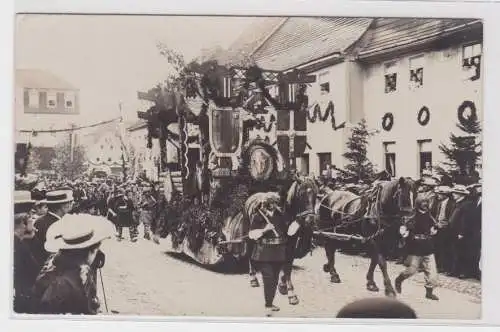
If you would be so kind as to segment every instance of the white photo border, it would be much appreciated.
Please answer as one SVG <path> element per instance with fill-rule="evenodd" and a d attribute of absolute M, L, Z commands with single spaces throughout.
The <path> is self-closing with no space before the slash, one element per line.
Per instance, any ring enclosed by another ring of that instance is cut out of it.
<path fill-rule="evenodd" d="M 500 11 L 500 4 L 475 1 L 462 2 L 378 1 L 337 1 L 331 4 L 327 1 L 301 0 L 248 1 L 198 0 L 143 0 L 139 1 L 121 0 L 68 0 L 64 1 L 50 0 L 17 0 L 15 5 L 9 0 L 1 1 L 0 38 L 2 45 L 0 56 L 2 68 L 0 98 L 2 107 L 1 136 L 1 152 L 4 158 L 0 171 L 3 194 L 2 207 L 4 212 L 3 233 L 8 240 L 1 241 L 1 255 L 5 273 L 0 274 L 0 282 L 6 295 L 1 302 L 1 309 L 5 316 L 10 316 L 11 300 L 10 296 L 11 272 L 11 233 L 10 223 L 12 212 L 12 186 L 14 138 L 12 114 L 14 59 L 13 51 L 14 31 L 14 12 L 112 14 L 240 15 L 279 16 L 331 16 L 412 17 L 471 17 L 484 19 L 484 53 L 485 69 L 483 77 L 484 118 L 483 171 L 484 212 L 483 217 L 483 244 L 482 319 L 476 321 L 421 320 L 403 323 L 413 329 L 421 329 L 420 325 L 483 325 L 500 324 L 498 309 L 500 290 L 497 279 L 500 274 L 500 269 L 496 255 L 500 250 L 496 234 L 500 234 L 500 222 L 496 221 L 496 198 L 500 196 L 500 182 L 495 171 L 500 169 L 497 143 L 500 120 L 498 114 L 500 78 L 500 49 L 499 40 L 500 22 L 497 18 Z M 315 324 L 334 322 L 335 312 L 332 312 L 332 320 L 318 319 L 289 319 L 271 320 L 280 324 L 223 324 L 214 322 L 265 322 L 270 320 L 258 319 L 228 319 L 148 317 L 92 317 L 88 319 L 67 319 L 43 317 L 43 321 L 32 318 L 24 320 L 8 320 L 5 331 L 15 331 L 14 325 L 23 330 L 30 328 L 55 331 L 103 330 L 110 331 L 135 331 L 139 328 L 152 327 L 163 330 L 168 329 L 176 330 L 197 329 L 210 330 L 231 329 L 246 330 L 279 328 L 294 331 L 337 329 L 341 327 Z M 385 326 L 404 326 L 396 321 L 354 320 L 348 324 L 342 320 L 342 328 L 354 328 L 379 329 Z M 283 325 L 284 321 L 301 324 Z M 203 324 L 199 322 L 213 322 L 214 324 Z"/>

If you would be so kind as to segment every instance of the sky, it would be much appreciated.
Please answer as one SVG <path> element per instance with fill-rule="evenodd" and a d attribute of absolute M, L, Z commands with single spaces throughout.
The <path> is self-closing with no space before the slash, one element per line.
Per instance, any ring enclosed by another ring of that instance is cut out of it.
<path fill-rule="evenodd" d="M 124 118 L 127 122 L 137 120 L 137 111 L 144 110 L 144 103 L 137 100 L 137 91 L 147 90 L 166 77 L 170 69 L 166 61 L 159 53 L 156 47 L 158 42 L 162 42 L 183 55 L 187 61 L 200 55 L 202 49 L 216 46 L 227 47 L 256 19 L 251 17 L 138 16 L 116 15 L 18 15 L 16 22 L 15 51 L 15 66 L 19 69 L 41 69 L 55 74 L 80 90 L 80 104 L 81 114 L 71 121 L 78 124 L 88 124 L 119 116 L 119 105 L 121 101 Z M 65 127 L 64 122 L 68 120 L 62 117 L 60 127 Z"/>

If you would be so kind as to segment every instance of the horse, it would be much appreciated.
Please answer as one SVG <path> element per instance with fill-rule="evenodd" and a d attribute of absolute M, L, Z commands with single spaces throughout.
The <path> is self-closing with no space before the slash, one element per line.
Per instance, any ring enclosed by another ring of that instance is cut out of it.
<path fill-rule="evenodd" d="M 298 224 L 298 229 L 296 233 L 287 237 L 287 248 L 286 261 L 282 270 L 283 273 L 278 284 L 278 290 L 283 295 L 288 295 L 289 304 L 294 305 L 299 303 L 298 297 L 295 293 L 293 284 L 291 279 L 291 275 L 294 259 L 298 258 L 302 258 L 312 249 L 312 238 L 313 234 L 312 229 L 316 222 L 315 206 L 319 188 L 314 179 L 306 177 L 295 177 L 295 179 L 287 191 L 285 195 L 281 197 L 283 212 L 287 219 Z M 259 287 L 259 283 L 256 277 L 256 270 L 251 260 L 249 260 L 249 267 L 250 285 L 253 287 Z M 244 207 L 249 218 L 253 212 L 252 208 L 256 205 L 254 200 Z M 263 193 L 258 193 L 254 195 L 260 195 Z"/>
<path fill-rule="evenodd" d="M 379 289 L 373 278 L 375 267 L 379 266 L 383 276 L 386 296 L 396 296 L 392 283 L 387 272 L 386 258 L 391 245 L 395 243 L 394 236 L 399 240 L 399 228 L 413 213 L 416 194 L 416 186 L 414 181 L 408 178 L 402 178 L 377 183 L 371 192 L 360 196 L 351 192 L 326 188 L 321 188 L 320 192 L 325 195 L 318 202 L 317 209 L 319 216 L 316 234 L 326 236 L 324 244 L 327 262 L 323 267 L 324 272 L 330 273 L 331 283 L 341 283 L 340 277 L 335 268 L 335 253 L 337 249 L 342 248 L 346 241 L 359 240 L 364 243 L 365 248 L 371 259 L 369 268 L 366 277 L 367 281 L 366 288 L 370 291 L 378 293 Z"/>

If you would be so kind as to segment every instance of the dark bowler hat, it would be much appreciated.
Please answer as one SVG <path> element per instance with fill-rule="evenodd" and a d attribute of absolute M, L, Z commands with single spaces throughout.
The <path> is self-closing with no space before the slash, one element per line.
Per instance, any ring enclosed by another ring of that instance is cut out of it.
<path fill-rule="evenodd" d="M 413 309 L 407 305 L 395 299 L 383 297 L 384 298 L 368 298 L 355 301 L 343 307 L 337 314 L 337 318 L 373 318 L 402 319 L 416 319 L 417 315 Z"/>
<path fill-rule="evenodd" d="M 15 191 L 14 194 L 14 214 L 23 213 L 28 213 L 33 207 L 35 203 L 35 201 L 31 198 L 31 194 L 30 191 Z"/>
<path fill-rule="evenodd" d="M 46 196 L 46 203 L 49 204 L 56 204 L 65 203 L 73 201 L 73 192 L 70 190 L 55 190 L 57 191 L 52 191 L 47 193 Z"/>

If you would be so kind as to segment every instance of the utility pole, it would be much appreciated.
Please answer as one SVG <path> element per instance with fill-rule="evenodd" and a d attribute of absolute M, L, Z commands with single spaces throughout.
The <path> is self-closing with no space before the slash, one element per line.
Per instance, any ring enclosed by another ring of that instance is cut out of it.
<path fill-rule="evenodd" d="M 71 128 L 69 136 L 69 140 L 70 158 L 70 165 L 68 165 L 70 168 L 70 172 L 71 180 L 73 180 L 74 176 L 74 167 L 73 163 L 74 159 L 74 129 L 76 126 L 72 122 L 71 127 Z"/>
<path fill-rule="evenodd" d="M 127 175 L 126 169 L 125 154 L 125 142 L 124 138 L 122 134 L 123 126 L 123 117 L 122 106 L 122 102 L 120 101 L 118 105 L 119 109 L 119 113 L 120 117 L 118 129 L 119 129 L 119 134 L 122 147 L 121 146 L 121 151 L 122 171 L 123 181 L 126 181 Z"/>

